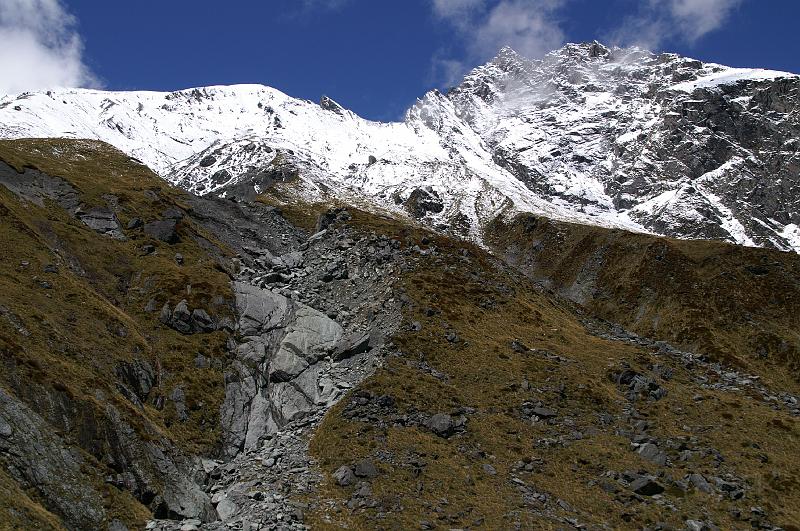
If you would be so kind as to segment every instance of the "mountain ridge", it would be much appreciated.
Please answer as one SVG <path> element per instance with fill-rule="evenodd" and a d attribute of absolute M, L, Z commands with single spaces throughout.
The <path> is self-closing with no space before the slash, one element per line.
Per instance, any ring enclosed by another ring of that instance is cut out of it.
<path fill-rule="evenodd" d="M 310 200 L 328 196 L 361 199 L 395 213 L 417 218 L 433 227 L 481 242 L 485 226 L 498 216 L 527 212 L 560 220 L 684 238 L 717 239 L 745 245 L 800 251 L 800 186 L 797 175 L 797 110 L 800 75 L 755 69 L 735 69 L 669 54 L 658 55 L 636 48 L 609 48 L 597 42 L 567 45 L 534 62 L 505 47 L 492 61 L 471 71 L 460 85 L 445 93 L 430 91 L 407 111 L 404 122 L 386 123 L 366 121 L 324 96 L 319 104 L 290 97 L 278 90 L 259 85 L 210 86 L 173 92 L 110 92 L 73 89 L 2 97 L 0 106 L 0 137 L 46 136 L 88 137 L 104 140 L 153 167 L 161 177 L 194 193 L 232 195 L 251 185 L 256 192 L 273 180 L 295 180 L 297 193 Z"/>

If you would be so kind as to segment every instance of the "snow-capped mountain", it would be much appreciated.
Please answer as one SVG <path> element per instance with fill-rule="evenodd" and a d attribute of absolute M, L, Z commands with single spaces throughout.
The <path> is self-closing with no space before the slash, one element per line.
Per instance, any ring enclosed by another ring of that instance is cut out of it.
<path fill-rule="evenodd" d="M 527 60 L 506 47 L 493 60 L 469 73 L 460 85 L 445 94 L 434 90 L 415 103 L 402 123 L 378 123 L 362 119 L 324 96 L 319 104 L 290 97 L 274 89 L 258 85 L 216 86 L 172 92 L 112 92 L 72 89 L 0 97 L 0 137 L 69 137 L 101 139 L 144 162 L 165 178 L 195 193 L 256 191 L 275 180 L 295 180 L 297 192 L 312 198 L 337 197 L 405 213 L 440 228 L 481 239 L 483 227 L 497 215 L 531 212 L 559 219 L 686 238 L 709 238 L 800 252 L 800 76 L 783 72 L 731 68 L 667 54 L 656 55 L 636 48 L 607 48 L 597 43 L 570 44 L 538 61 Z"/>

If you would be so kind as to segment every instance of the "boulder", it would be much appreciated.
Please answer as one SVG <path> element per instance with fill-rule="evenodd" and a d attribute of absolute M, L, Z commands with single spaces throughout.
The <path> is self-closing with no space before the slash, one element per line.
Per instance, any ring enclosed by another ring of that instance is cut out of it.
<path fill-rule="evenodd" d="M 333 474 L 333 477 L 339 486 L 347 486 L 352 485 L 355 481 L 355 476 L 352 469 L 349 466 L 343 465 L 336 470 Z"/>
<path fill-rule="evenodd" d="M 192 328 L 197 331 L 208 332 L 214 331 L 216 327 L 212 318 L 204 309 L 193 309 L 191 317 Z"/>
<path fill-rule="evenodd" d="M 269 366 L 269 373 L 271 382 L 284 382 L 289 381 L 296 377 L 308 367 L 310 364 L 290 348 L 280 348 L 270 361 Z"/>
<path fill-rule="evenodd" d="M 75 216 L 83 223 L 96 232 L 117 239 L 122 240 L 126 239 L 123 232 L 119 221 L 114 213 L 109 209 L 102 207 L 93 207 L 86 211 L 80 208 L 75 212 Z"/>
<path fill-rule="evenodd" d="M 557 413 L 553 410 L 549 408 L 543 407 L 536 407 L 532 409 L 532 414 L 542 419 L 548 419 L 556 417 Z"/>
<path fill-rule="evenodd" d="M 372 461 L 366 459 L 362 459 L 355 464 L 354 471 L 355 476 L 362 478 L 374 478 L 378 476 L 378 472 Z"/>
<path fill-rule="evenodd" d="M 164 219 L 166 220 L 155 221 L 144 224 L 143 229 L 145 234 L 150 237 L 154 238 L 169 244 L 177 243 L 179 239 L 177 232 L 177 221 L 174 219 Z"/>
<path fill-rule="evenodd" d="M 648 475 L 641 476 L 633 480 L 630 484 L 630 489 L 635 493 L 646 496 L 651 496 L 662 493 L 664 491 L 664 487 L 658 483 L 655 477 Z"/>
<path fill-rule="evenodd" d="M 231 519 L 235 515 L 238 510 L 238 507 L 235 502 L 228 498 L 223 498 L 219 503 L 216 508 L 217 513 L 219 517 L 223 522 Z"/>
<path fill-rule="evenodd" d="M 366 332 L 359 334 L 355 334 L 342 339 L 336 344 L 333 350 L 332 356 L 334 360 L 342 360 L 367 351 L 370 349 L 370 334 Z"/>
<path fill-rule="evenodd" d="M 176 306 L 172 313 L 169 325 L 174 329 L 183 334 L 189 334 L 192 330 L 192 315 L 189 309 L 187 300 L 183 299 Z"/>
<path fill-rule="evenodd" d="M 705 493 L 713 493 L 713 488 L 707 481 L 703 475 L 697 473 L 689 474 L 687 478 L 690 483 L 698 490 Z"/>
<path fill-rule="evenodd" d="M 240 329 L 243 335 L 256 335 L 285 325 L 291 313 L 291 301 L 282 295 L 241 282 L 234 282 L 234 290 L 239 318 Z"/>
<path fill-rule="evenodd" d="M 662 466 L 666 465 L 667 461 L 667 457 L 665 453 L 659 450 L 658 446 L 652 443 L 645 443 L 638 447 L 637 453 L 643 458 L 657 465 Z"/>
<path fill-rule="evenodd" d="M 429 429 L 436 434 L 442 437 L 447 437 L 452 434 L 455 424 L 451 416 L 444 413 L 437 413 L 429 418 L 425 425 Z"/>

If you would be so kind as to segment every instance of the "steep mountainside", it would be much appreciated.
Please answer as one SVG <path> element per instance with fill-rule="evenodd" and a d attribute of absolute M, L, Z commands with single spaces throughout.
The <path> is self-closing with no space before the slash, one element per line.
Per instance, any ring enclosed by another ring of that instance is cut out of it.
<path fill-rule="evenodd" d="M 254 196 L 272 182 L 299 179 L 298 193 L 308 200 L 335 198 L 405 213 L 443 231 L 482 240 L 484 227 L 499 215 L 527 212 L 563 220 L 685 238 L 717 239 L 747 245 L 800 251 L 800 143 L 800 77 L 793 74 L 706 64 L 671 54 L 656 55 L 637 49 L 609 49 L 597 43 L 570 45 L 532 62 L 504 48 L 494 60 L 468 74 L 463 82 L 445 95 L 433 90 L 410 109 L 403 123 L 382 124 L 363 120 L 324 96 L 319 105 L 291 98 L 264 86 L 207 87 L 170 93 L 64 90 L 7 96 L 0 99 L 0 136 L 93 138 L 104 140 L 151 166 L 158 174 L 188 190 L 202 194 L 236 186 L 234 194 Z"/>
<path fill-rule="evenodd" d="M 707 241 L 687 242 L 524 216 L 495 221 L 485 233 L 496 254 L 465 240 L 445 236 L 406 218 L 375 214 L 341 203 L 303 201 L 301 181 L 273 182 L 258 194 L 226 188 L 227 197 L 195 196 L 168 185 L 139 162 L 99 141 L 41 139 L 0 141 L 0 236 L 5 254 L 0 271 L 0 527 L 66 529 L 246 530 L 328 528 L 580 528 L 797 529 L 800 492 L 796 453 L 799 430 L 797 311 L 800 255 Z"/>

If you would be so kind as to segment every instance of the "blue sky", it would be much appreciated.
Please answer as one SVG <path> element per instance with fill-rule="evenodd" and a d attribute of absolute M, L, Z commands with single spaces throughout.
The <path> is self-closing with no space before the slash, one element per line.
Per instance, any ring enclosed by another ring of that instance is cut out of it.
<path fill-rule="evenodd" d="M 214 2 L 207 0 L 141 0 L 137 2 L 98 0 L 0 0 L 0 92 L 15 92 L 58 86 L 95 86 L 117 90 L 139 89 L 170 90 L 211 84 L 264 83 L 294 96 L 317 101 L 325 93 L 362 116 L 382 120 L 397 119 L 416 98 L 432 88 L 452 85 L 469 68 L 485 62 L 505 43 L 530 57 L 536 57 L 564 43 L 597 39 L 604 43 L 639 44 L 657 51 L 665 50 L 735 66 L 752 66 L 800 72 L 800 46 L 797 38 L 800 4 L 798 0 L 265 0 Z"/>

